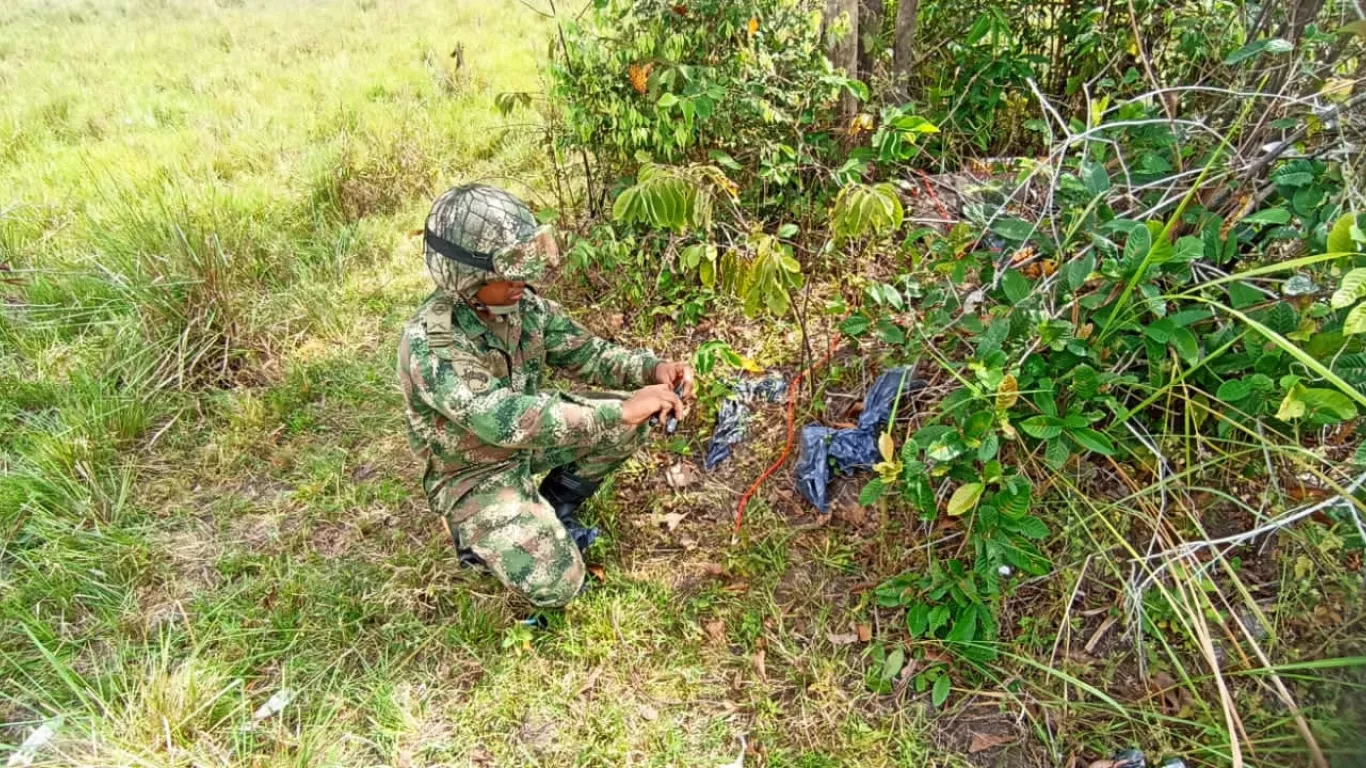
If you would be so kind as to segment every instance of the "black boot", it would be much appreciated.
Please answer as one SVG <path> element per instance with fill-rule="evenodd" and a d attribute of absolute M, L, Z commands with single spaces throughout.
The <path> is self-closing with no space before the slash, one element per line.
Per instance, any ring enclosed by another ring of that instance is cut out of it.
<path fill-rule="evenodd" d="M 600 481 L 590 480 L 578 476 L 569 466 L 554 468 L 543 481 L 539 488 L 540 493 L 554 509 L 557 517 L 581 551 L 586 550 L 601 533 L 596 527 L 584 527 L 577 518 L 576 512 L 586 500 L 591 497 L 600 485 Z"/>

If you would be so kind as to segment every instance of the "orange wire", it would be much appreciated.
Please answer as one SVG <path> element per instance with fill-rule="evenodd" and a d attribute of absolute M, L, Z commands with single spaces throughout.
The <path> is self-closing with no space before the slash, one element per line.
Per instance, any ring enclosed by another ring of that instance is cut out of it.
<path fill-rule="evenodd" d="M 790 455 L 795 434 L 795 407 L 801 382 L 805 376 L 828 361 L 835 352 L 841 335 L 835 332 L 830 342 L 830 349 L 822 359 L 814 362 L 798 375 L 793 381 L 790 388 L 786 421 L 787 425 L 787 438 L 783 451 L 776 461 L 763 472 L 741 497 L 735 515 L 734 531 L 738 532 L 742 525 L 745 510 L 750 499 L 758 489 L 786 460 Z"/>
<path fill-rule="evenodd" d="M 932 187 L 928 174 L 921 170 L 916 168 L 916 172 L 921 178 L 923 187 L 935 203 L 943 219 L 947 221 L 952 220 L 946 207 Z"/>

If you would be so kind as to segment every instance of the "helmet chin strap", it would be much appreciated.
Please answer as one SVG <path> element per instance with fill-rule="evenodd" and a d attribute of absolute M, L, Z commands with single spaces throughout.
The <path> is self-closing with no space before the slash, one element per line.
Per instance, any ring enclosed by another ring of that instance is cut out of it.
<path fill-rule="evenodd" d="M 470 307 L 480 312 L 484 312 L 495 317 L 505 317 L 518 313 L 520 306 L 520 302 L 504 305 L 487 305 L 471 297 L 467 301 Z"/>

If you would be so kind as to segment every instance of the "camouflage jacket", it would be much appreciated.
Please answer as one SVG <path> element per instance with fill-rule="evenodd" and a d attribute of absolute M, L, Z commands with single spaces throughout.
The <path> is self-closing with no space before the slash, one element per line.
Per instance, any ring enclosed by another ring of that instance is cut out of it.
<path fill-rule="evenodd" d="M 397 373 L 404 393 L 411 444 L 426 463 L 424 486 L 430 498 L 443 497 L 454 502 L 485 477 L 509 467 L 522 452 L 590 443 L 621 422 L 620 404 L 584 401 L 567 392 L 540 392 L 540 380 L 547 367 L 559 369 L 593 386 L 633 389 L 652 383 L 658 359 L 648 350 L 629 350 L 597 337 L 567 315 L 560 306 L 529 291 L 522 298 L 518 314 L 485 322 L 468 306 L 437 293 L 430 297 L 405 325 L 399 347 Z"/>

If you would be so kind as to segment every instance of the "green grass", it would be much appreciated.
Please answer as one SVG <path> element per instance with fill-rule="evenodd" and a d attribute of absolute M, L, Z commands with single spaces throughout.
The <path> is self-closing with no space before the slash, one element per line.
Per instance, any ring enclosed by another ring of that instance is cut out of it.
<path fill-rule="evenodd" d="M 599 511 L 614 537 L 604 548 L 605 582 L 535 633 L 493 581 L 458 569 L 443 530 L 426 511 L 402 426 L 391 360 L 398 326 L 429 289 L 411 231 L 436 191 L 462 179 L 491 179 L 543 200 L 545 148 L 492 107 L 498 92 L 537 89 L 549 26 L 522 6 L 495 0 L 375 2 L 129 0 L 108 3 L 23 0 L 0 11 L 0 260 L 16 270 L 0 320 L 0 727 L 0 742 L 15 748 L 43 719 L 64 718 L 38 765 L 708 765 L 732 761 L 742 733 L 777 766 L 926 764 L 926 722 L 864 692 L 857 652 L 825 644 L 826 627 L 848 627 L 857 610 L 821 599 L 847 573 L 848 547 L 830 539 L 801 571 L 806 594 L 782 596 L 793 565 L 794 536 L 777 517 L 759 515 L 745 541 L 729 544 L 724 520 L 689 523 L 707 542 L 689 554 L 659 540 L 649 519 L 662 453 L 623 472 Z M 284 687 L 296 694 L 284 711 L 250 728 L 253 710 Z M 730 577 L 707 576 L 702 562 L 724 563 Z M 703 628 L 717 621 L 726 629 L 720 640 Z M 464 42 L 464 68 L 448 55 Z"/>
<path fill-rule="evenodd" d="M 430 289 L 411 233 L 437 191 L 462 180 L 488 179 L 551 205 L 547 152 L 524 109 L 502 117 L 493 104 L 501 91 L 537 91 L 551 27 L 523 5 L 500 0 L 316 0 L 20 0 L 0 10 L 0 256 L 14 271 L 0 291 L 0 743 L 12 750 L 45 719 L 63 718 L 38 765 L 720 765 L 733 761 L 742 734 L 755 749 L 748 766 L 1060 765 L 1135 745 L 1200 764 L 1226 764 L 1231 740 L 1213 670 L 1227 681 L 1255 764 L 1303 763 L 1305 750 L 1271 685 L 1279 674 L 1330 755 L 1347 755 L 1360 713 L 1360 574 L 1344 567 L 1345 518 L 1283 530 L 1270 554 L 1205 577 L 1175 567 L 1146 594 L 1147 628 L 1128 627 L 1129 560 L 1164 523 L 1167 537 L 1203 531 L 1221 514 L 1253 518 L 1251 479 L 1231 469 L 1262 462 L 1339 481 L 1341 468 L 1277 435 L 1207 439 L 1182 418 L 1211 409 L 1177 380 L 1151 395 L 1176 425 L 1158 440 L 1186 468 L 1181 476 L 1127 486 L 1099 462 L 1046 471 L 1053 573 L 1022 585 L 1002 611 L 1009 643 L 1002 661 L 976 673 L 956 666 L 948 708 L 934 709 L 924 691 L 875 696 L 865 685 L 873 645 L 835 640 L 868 622 L 876 643 L 907 646 L 922 665 L 939 646 L 906 641 L 902 612 L 875 609 L 869 586 L 955 548 L 924 546 L 952 531 L 900 515 L 795 528 L 783 472 L 751 503 L 743 532 L 732 537 L 729 518 L 739 493 L 778 452 L 783 430 L 777 408 L 765 409 L 731 468 L 682 493 L 667 489 L 661 475 L 675 457 L 662 441 L 626 465 L 592 506 L 608 536 L 596 549 L 604 580 L 538 631 L 492 580 L 457 568 L 445 531 L 427 511 L 403 429 L 392 358 L 399 325 Z M 557 288 L 593 328 L 685 355 L 700 333 L 633 308 L 627 288 L 650 285 L 654 272 L 636 267 L 604 300 L 611 273 Z M 793 364 L 794 323 L 750 323 L 720 300 L 709 319 L 762 365 Z M 877 359 L 836 360 L 819 386 L 854 392 Z M 1137 652 L 1151 670 L 1171 675 L 1181 706 L 1168 706 L 1136 676 Z M 973 732 L 1017 734 L 1013 745 L 968 755 Z M 295 694 L 284 710 L 252 727 L 252 712 L 284 688 Z M 1262 612 L 1267 635 L 1243 642 L 1232 619 Z M 1226 660 L 1211 666 L 1201 657 L 1200 634 L 1212 634 Z M 1267 514 L 1298 506 L 1273 488 Z M 1273 663 L 1229 658 L 1264 648 Z M 680 450 L 700 451 L 700 435 L 688 434 Z M 463 42 L 464 67 L 448 55 Z M 1075 652 L 1099 636 L 1097 653 Z"/>

